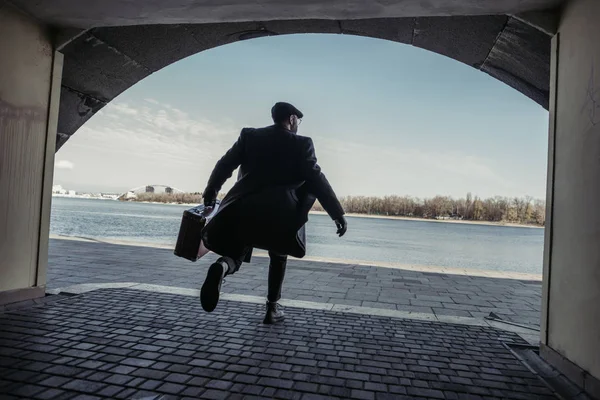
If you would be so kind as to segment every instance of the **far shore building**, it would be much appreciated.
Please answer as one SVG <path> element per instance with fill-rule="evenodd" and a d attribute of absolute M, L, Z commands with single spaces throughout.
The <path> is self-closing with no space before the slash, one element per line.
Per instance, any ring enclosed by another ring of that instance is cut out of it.
<path fill-rule="evenodd" d="M 55 194 L 64 195 L 68 194 L 67 190 L 66 190 L 60 185 L 54 185 L 52 188 L 52 194 Z"/>

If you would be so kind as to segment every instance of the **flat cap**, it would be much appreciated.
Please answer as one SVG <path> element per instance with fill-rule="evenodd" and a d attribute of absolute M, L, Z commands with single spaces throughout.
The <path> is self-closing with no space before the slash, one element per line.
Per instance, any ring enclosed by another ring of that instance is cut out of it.
<path fill-rule="evenodd" d="M 291 104 L 284 102 L 278 102 L 272 107 L 271 111 L 271 115 L 273 119 L 276 123 L 283 121 L 291 116 L 291 115 L 295 115 L 299 118 L 303 118 L 303 113 Z"/>

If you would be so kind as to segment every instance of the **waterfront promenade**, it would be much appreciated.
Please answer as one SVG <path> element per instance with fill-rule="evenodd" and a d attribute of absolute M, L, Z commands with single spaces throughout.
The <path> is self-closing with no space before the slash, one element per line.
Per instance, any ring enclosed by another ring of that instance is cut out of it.
<path fill-rule="evenodd" d="M 195 264 L 175 257 L 170 249 L 53 239 L 50 245 L 48 292 L 54 294 L 40 300 L 17 304 L 0 309 L 0 398 L 5 399 L 252 399 L 276 398 L 281 399 L 553 399 L 556 394 L 524 360 L 522 355 L 537 339 L 540 282 L 531 276 L 473 276 L 464 271 L 436 270 L 431 268 L 358 265 L 328 261 L 291 261 L 284 291 L 287 319 L 282 325 L 266 326 L 261 323 L 266 287 L 266 258 L 258 257 L 233 277 L 228 277 L 218 309 L 210 315 L 201 311 L 197 291 L 213 256 Z M 494 322 L 483 318 L 491 312 L 497 313 L 505 322 Z M 530 326 L 526 328 L 504 323 L 507 321 Z"/>
<path fill-rule="evenodd" d="M 356 264 L 336 261 L 311 261 L 290 259 L 283 291 L 283 301 L 297 301 L 359 307 L 407 312 L 481 319 L 493 312 L 504 320 L 534 327 L 539 327 L 541 296 L 541 277 L 533 275 L 430 267 Z M 51 289 L 63 288 L 84 283 L 103 283 L 130 282 L 196 289 L 202 284 L 208 267 L 216 258 L 212 253 L 195 263 L 174 256 L 172 249 L 122 245 L 87 241 L 51 239 L 47 286 Z M 227 278 L 221 290 L 227 294 L 243 295 L 261 302 L 265 299 L 267 288 L 268 258 L 257 256 L 251 264 L 244 264 L 238 273 Z"/>

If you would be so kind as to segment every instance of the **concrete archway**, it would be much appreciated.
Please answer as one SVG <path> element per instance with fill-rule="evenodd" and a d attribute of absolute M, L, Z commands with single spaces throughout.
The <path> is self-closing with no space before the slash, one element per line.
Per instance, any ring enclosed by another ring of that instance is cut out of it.
<path fill-rule="evenodd" d="M 122 91 L 162 67 L 202 50 L 242 39 L 269 34 L 312 32 L 364 35 L 403 42 L 443 54 L 486 72 L 525 94 L 550 110 L 548 182 L 548 212 L 545 248 L 541 351 L 544 357 L 588 391 L 600 398 L 600 311 L 599 238 L 600 214 L 596 205 L 600 202 L 598 150 L 600 146 L 599 98 L 600 88 L 600 49 L 598 45 L 600 4 L 597 0 L 351 0 L 225 0 L 92 0 L 85 2 L 78 0 L 0 0 L 0 117 L 5 124 L 0 131 L 0 160 L 4 161 L 0 185 L 0 227 L 1 256 L 0 302 L 43 296 L 47 256 L 50 201 L 54 152 L 89 118 Z"/>
<path fill-rule="evenodd" d="M 81 125 L 116 96 L 143 78 L 168 65 L 198 52 L 232 42 L 260 36 L 299 33 L 324 33 L 362 35 L 405 43 L 444 55 L 483 71 L 513 87 L 546 108 L 549 104 L 551 36 L 556 32 L 559 10 L 564 0 L 430 0 L 402 0 L 383 2 L 364 0 L 314 0 L 309 3 L 292 1 L 262 0 L 250 2 L 246 0 L 232 0 L 226 3 L 188 0 L 139 2 L 124 0 L 91 1 L 84 4 L 76 0 L 59 0 L 48 4 L 32 0 L 12 0 L 20 9 L 56 28 L 56 46 L 64 55 L 64 63 L 56 151 L 60 148 Z"/>
<path fill-rule="evenodd" d="M 204 24 L 148 25 L 95 28 L 81 32 L 63 46 L 61 50 L 65 56 L 56 151 L 60 148 L 81 125 L 115 97 L 140 80 L 168 65 L 198 52 L 240 40 L 272 35 L 307 33 L 351 34 L 389 40 L 426 49 L 449 57 L 487 73 L 518 90 L 544 107 L 548 109 L 551 35 L 517 18 L 504 15 L 486 16 L 395 18 L 344 20 L 290 20 Z"/>

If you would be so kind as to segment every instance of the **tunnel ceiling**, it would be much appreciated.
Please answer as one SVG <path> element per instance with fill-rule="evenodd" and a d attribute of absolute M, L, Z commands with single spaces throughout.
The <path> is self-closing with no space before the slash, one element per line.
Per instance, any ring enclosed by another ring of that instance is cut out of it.
<path fill-rule="evenodd" d="M 485 15 L 512 15 L 533 10 L 551 9 L 560 5 L 564 0 L 377 0 L 192 0 L 9 0 L 14 4 L 35 17 L 52 25 L 86 29 L 102 26 L 201 23 L 211 23 L 308 19 L 324 19 L 339 20 L 379 18 Z"/>
<path fill-rule="evenodd" d="M 350 34 L 384 39 L 412 45 L 444 55 L 483 71 L 514 88 L 548 109 L 551 37 L 558 13 L 553 11 L 562 4 L 561 0 L 315 0 L 255 0 L 249 3 L 245 0 L 55 0 L 11 0 L 18 8 L 55 28 L 57 46 L 65 54 L 56 151 L 92 116 L 118 95 L 148 75 L 178 60 L 210 48 L 257 36 L 302 33 Z"/>

